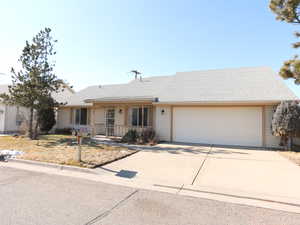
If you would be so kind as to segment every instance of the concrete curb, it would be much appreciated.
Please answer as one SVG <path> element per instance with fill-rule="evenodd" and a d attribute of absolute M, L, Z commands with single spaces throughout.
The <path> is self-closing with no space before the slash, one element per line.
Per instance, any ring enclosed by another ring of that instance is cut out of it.
<path fill-rule="evenodd" d="M 114 162 L 128 157 L 133 155 L 139 152 L 141 150 L 137 150 L 129 149 L 135 152 L 133 152 L 127 155 L 122 156 L 118 158 L 116 158 L 114 159 L 101 164 L 102 165 L 98 165 L 92 168 L 95 169 L 101 167 Z"/>
<path fill-rule="evenodd" d="M 63 165 L 52 163 L 42 162 L 29 160 L 19 159 L 8 159 L 8 163 L 11 162 L 26 164 L 33 165 L 41 166 L 45 167 L 52 168 L 60 170 L 65 170 L 70 171 L 81 172 L 91 174 L 99 174 L 93 169 L 83 168 L 72 166 L 67 165 Z"/>

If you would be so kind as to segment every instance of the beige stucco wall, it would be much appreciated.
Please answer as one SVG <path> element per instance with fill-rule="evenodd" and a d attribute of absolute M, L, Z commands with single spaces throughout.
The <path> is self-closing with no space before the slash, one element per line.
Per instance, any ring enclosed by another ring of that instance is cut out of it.
<path fill-rule="evenodd" d="M 171 107 L 169 106 L 156 106 L 154 109 L 154 123 L 155 129 L 160 140 L 165 141 L 170 141 L 171 119 Z M 280 139 L 281 138 L 273 136 L 271 132 L 271 124 L 273 112 L 273 107 L 275 106 L 265 106 L 265 141 L 266 147 L 278 148 Z M 162 116 L 161 111 L 163 108 L 165 112 Z M 295 141 L 298 141 L 300 145 L 300 139 L 299 139 Z"/>
<path fill-rule="evenodd" d="M 171 106 L 157 106 L 153 108 L 154 112 L 153 118 L 154 126 L 158 136 L 161 141 L 170 141 L 171 131 Z M 272 135 L 271 130 L 271 124 L 273 112 L 273 106 L 265 106 L 265 139 L 266 147 L 279 147 L 279 138 Z M 72 127 L 72 124 L 70 124 L 70 108 L 60 108 L 58 112 L 58 123 L 57 121 L 58 128 Z M 100 124 L 105 125 L 105 113 L 107 108 L 101 107 L 96 107 L 90 114 L 91 118 L 90 119 L 92 125 L 94 120 L 96 124 Z M 121 125 L 119 126 L 125 125 L 125 107 L 115 107 L 115 125 Z M 128 111 L 128 118 L 130 117 L 130 113 Z M 122 109 L 122 113 L 119 113 L 120 109 Z M 164 110 L 164 114 L 161 113 L 162 110 Z M 130 107 L 128 109 L 130 112 Z M 299 142 L 300 145 L 300 139 Z"/>
<path fill-rule="evenodd" d="M 92 124 L 94 120 L 94 124 L 96 129 L 96 133 L 99 134 L 105 134 L 106 115 L 106 111 L 109 109 L 114 109 L 115 111 L 115 135 L 121 135 L 124 128 L 123 126 L 125 125 L 125 107 L 122 106 L 118 107 L 104 107 L 98 106 L 92 110 L 94 110 L 94 113 L 91 113 L 91 118 Z M 121 114 L 120 112 L 121 109 Z"/>
<path fill-rule="evenodd" d="M 70 113 L 71 108 L 59 108 L 57 114 L 57 118 L 56 127 L 60 129 L 67 128 L 71 128 L 72 126 L 71 122 L 70 124 L 70 119 L 71 111 Z"/>
<path fill-rule="evenodd" d="M 122 136 L 125 132 L 126 134 L 126 128 L 124 127 L 125 123 L 125 108 L 123 107 L 116 107 L 115 110 L 115 135 L 120 136 Z M 120 110 L 122 110 L 121 114 L 120 111 Z"/>
<path fill-rule="evenodd" d="M 280 138 L 272 135 L 271 129 L 271 125 L 273 113 L 274 107 L 277 107 L 275 106 L 265 106 L 265 131 L 266 143 L 266 147 L 270 147 L 275 148 L 279 147 Z"/>
<path fill-rule="evenodd" d="M 105 121 L 105 109 L 102 107 L 98 107 L 93 109 L 93 113 L 90 114 L 92 115 L 91 120 L 93 125 L 93 122 L 96 127 L 96 131 L 95 129 L 96 134 L 104 134 L 105 132 L 105 127 L 104 129 Z"/>
<path fill-rule="evenodd" d="M 95 112 L 91 114 L 93 114 L 91 120 L 92 118 L 92 122 L 93 120 L 95 124 L 105 124 L 105 112 L 104 108 L 95 108 L 94 111 Z"/>
<path fill-rule="evenodd" d="M 89 127 L 92 120 L 91 119 L 92 113 L 90 108 L 88 108 L 88 116 L 87 114 L 88 124 L 86 125 L 75 125 L 75 107 L 73 108 L 66 107 L 62 107 L 58 109 L 57 116 L 57 122 L 56 127 L 60 129 L 65 128 L 78 128 L 76 129 L 83 127 Z M 72 111 L 72 122 L 71 119 L 71 109 Z"/>
<path fill-rule="evenodd" d="M 123 107 L 96 107 L 98 108 L 94 108 L 94 113 L 92 113 L 91 122 L 94 119 L 95 125 L 96 124 L 101 124 L 105 125 L 105 120 L 106 110 L 111 108 L 115 109 L 115 125 L 124 125 L 125 120 L 124 119 L 125 108 Z M 121 108 L 121 113 L 119 112 L 120 110 Z M 93 119 L 93 115 L 94 117 Z"/>
<path fill-rule="evenodd" d="M 29 120 L 29 118 L 30 110 L 27 108 L 19 106 L 20 107 L 13 105 L 8 105 L 0 104 L 0 111 L 3 111 L 3 113 L 0 112 L 0 131 L 1 133 L 6 132 L 14 132 L 19 131 L 19 127 L 16 121 L 20 121 Z M 69 114 L 65 115 L 65 110 L 62 111 L 64 112 L 60 112 L 59 115 L 62 118 L 57 118 L 58 122 L 57 121 L 56 127 L 60 127 L 64 128 L 69 126 L 69 120 L 65 120 L 68 115 L 69 118 Z M 74 93 L 67 88 L 65 88 L 63 94 L 61 93 L 59 94 L 55 93 L 54 96 L 57 100 L 61 102 L 65 102 L 64 98 L 65 99 L 73 94 Z M 70 110 L 68 109 L 66 108 L 66 110 Z"/>
<path fill-rule="evenodd" d="M 121 126 L 125 125 L 125 108 L 123 107 L 116 107 L 115 110 L 115 125 L 119 125 Z M 122 112 L 121 113 L 118 111 L 122 110 Z"/>
<path fill-rule="evenodd" d="M 19 131 L 19 126 L 17 123 L 17 118 L 21 121 L 25 121 L 29 119 L 29 109 L 22 107 L 18 107 L 14 105 L 3 105 L 3 103 L 0 107 L 1 108 L 0 110 L 4 112 L 0 114 L 0 132 L 7 132 L 7 133 L 11 132 L 15 132 Z"/>
<path fill-rule="evenodd" d="M 154 108 L 155 112 L 155 129 L 158 136 L 159 140 L 164 141 L 170 141 L 171 119 L 171 107 L 169 106 L 158 106 Z M 164 110 L 164 112 L 162 115 L 161 111 Z"/>
<path fill-rule="evenodd" d="M 57 116 L 57 121 L 56 128 L 62 129 L 63 128 L 70 128 L 89 127 L 93 125 L 95 125 L 97 130 L 97 133 L 102 133 L 104 134 L 105 119 L 106 111 L 109 107 L 105 107 L 97 106 L 94 108 L 88 108 L 88 121 L 91 123 L 86 126 L 82 126 L 84 125 L 79 126 L 74 124 L 74 117 L 75 119 L 74 109 L 76 109 L 76 107 L 68 108 L 70 107 L 62 107 L 58 109 Z M 116 109 L 115 110 L 115 125 L 117 126 L 121 126 L 125 125 L 125 109 L 124 107 L 110 107 Z M 71 123 L 70 124 L 71 118 L 70 119 L 71 114 L 71 110 L 73 111 L 72 114 L 73 122 Z M 120 109 L 122 109 L 122 111 L 120 114 Z"/>

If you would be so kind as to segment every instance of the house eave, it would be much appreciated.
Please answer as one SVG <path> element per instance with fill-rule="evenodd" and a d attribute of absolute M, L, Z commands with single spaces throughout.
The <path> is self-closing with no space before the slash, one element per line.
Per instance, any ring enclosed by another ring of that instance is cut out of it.
<path fill-rule="evenodd" d="M 284 100 L 249 100 L 245 101 L 167 101 L 153 102 L 154 105 L 209 105 L 230 105 L 228 106 L 237 105 L 272 105 L 279 104 L 279 103 Z"/>
<path fill-rule="evenodd" d="M 72 104 L 68 105 L 69 104 L 65 105 L 61 105 L 57 107 L 60 108 L 81 108 L 79 107 L 83 108 L 87 108 L 92 107 L 92 104 Z"/>
<path fill-rule="evenodd" d="M 114 97 L 110 98 L 103 98 L 87 99 L 83 101 L 86 103 L 152 103 L 156 101 L 157 101 L 157 99 L 153 97 Z"/>

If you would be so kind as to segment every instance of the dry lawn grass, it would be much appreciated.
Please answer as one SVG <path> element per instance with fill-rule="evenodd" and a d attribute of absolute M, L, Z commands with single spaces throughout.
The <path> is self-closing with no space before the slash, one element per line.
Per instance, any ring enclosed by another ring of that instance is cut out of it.
<path fill-rule="evenodd" d="M 66 135 L 44 135 L 39 137 L 39 140 L 31 140 L 25 137 L 18 137 L 4 136 L 0 137 L 0 150 L 6 149 L 13 150 L 19 150 L 26 153 L 17 158 L 23 159 L 47 162 L 60 164 L 80 166 L 84 167 L 93 168 L 134 153 L 135 151 L 125 148 L 110 146 L 108 145 L 98 144 L 88 139 L 83 140 L 82 148 L 82 162 L 78 163 L 74 160 L 77 153 L 77 145 L 75 137 Z"/>
<path fill-rule="evenodd" d="M 284 151 L 280 152 L 281 155 L 287 158 L 295 163 L 300 166 L 300 151 L 299 153 L 300 147 L 298 146 L 294 146 L 294 150 L 296 150 L 296 152 L 294 151 Z"/>

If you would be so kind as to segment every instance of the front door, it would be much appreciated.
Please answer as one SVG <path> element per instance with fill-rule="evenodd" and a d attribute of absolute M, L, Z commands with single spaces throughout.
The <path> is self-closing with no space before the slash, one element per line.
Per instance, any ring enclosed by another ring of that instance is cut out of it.
<path fill-rule="evenodd" d="M 114 132 L 115 118 L 115 109 L 107 109 L 106 114 L 106 136 L 114 136 Z"/>

